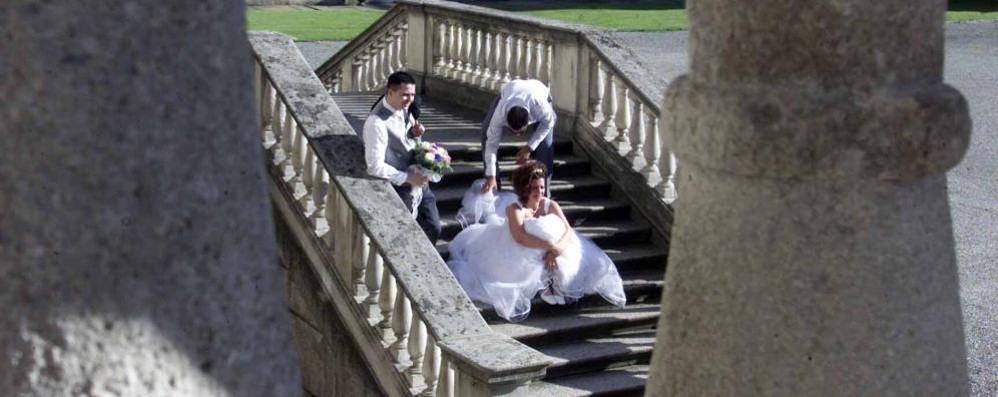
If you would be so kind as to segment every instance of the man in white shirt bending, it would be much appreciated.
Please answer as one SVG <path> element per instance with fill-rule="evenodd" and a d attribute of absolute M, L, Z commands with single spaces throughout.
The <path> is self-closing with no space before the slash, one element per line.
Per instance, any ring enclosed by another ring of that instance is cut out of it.
<path fill-rule="evenodd" d="M 439 237 L 441 228 L 440 219 L 435 197 L 428 184 L 428 178 L 416 172 L 409 172 L 409 166 L 413 164 L 411 151 L 415 146 L 417 139 L 425 132 L 425 128 L 409 114 L 406 110 L 415 97 L 415 79 L 406 72 L 395 72 L 389 76 L 385 96 L 371 111 L 363 126 L 363 136 L 367 172 L 372 176 L 388 180 L 392 185 L 408 209 L 415 212 L 417 222 L 434 245 Z"/>
<path fill-rule="evenodd" d="M 548 196 L 550 196 L 550 182 L 554 164 L 553 139 L 553 130 L 557 119 L 552 103 L 549 87 L 539 80 L 512 80 L 503 86 L 500 97 L 493 102 L 489 112 L 482 124 L 483 159 L 486 181 L 482 188 L 482 193 L 499 188 L 497 174 L 498 176 L 497 154 L 502 136 L 507 133 L 518 136 L 528 131 L 528 128 L 535 128 L 525 146 L 520 147 L 516 155 L 516 164 L 521 164 L 532 158 L 547 165 L 546 183 Z"/>

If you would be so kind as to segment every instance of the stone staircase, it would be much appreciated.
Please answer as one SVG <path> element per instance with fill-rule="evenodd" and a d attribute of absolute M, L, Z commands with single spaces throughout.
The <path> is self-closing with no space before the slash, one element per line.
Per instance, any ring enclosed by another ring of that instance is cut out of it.
<path fill-rule="evenodd" d="M 490 309 L 482 308 L 482 314 L 495 331 L 508 335 L 551 357 L 555 363 L 549 368 L 545 379 L 528 387 L 531 395 L 557 396 L 606 395 L 641 395 L 643 391 L 654 341 L 667 249 L 655 243 L 652 229 L 609 182 L 569 140 L 555 138 L 556 165 L 551 191 L 575 229 L 594 240 L 613 259 L 623 279 L 629 305 L 622 309 L 614 309 L 598 296 L 588 296 L 572 306 L 550 306 L 535 298 L 529 318 L 519 323 L 510 323 L 497 317 Z M 461 229 L 455 217 L 464 193 L 472 181 L 482 176 L 480 137 L 480 124 L 485 115 L 483 111 L 463 107 L 425 97 L 420 120 L 427 126 L 426 140 L 440 143 L 452 153 L 454 171 L 432 187 L 437 197 L 443 225 L 442 237 L 438 249 L 445 260 L 448 256 L 447 244 Z M 356 131 L 360 132 L 369 109 L 381 93 L 334 94 L 335 100 Z M 500 176 L 506 188 L 510 187 L 509 174 L 516 167 L 512 159 L 516 149 L 527 137 L 505 139 L 500 150 Z"/>

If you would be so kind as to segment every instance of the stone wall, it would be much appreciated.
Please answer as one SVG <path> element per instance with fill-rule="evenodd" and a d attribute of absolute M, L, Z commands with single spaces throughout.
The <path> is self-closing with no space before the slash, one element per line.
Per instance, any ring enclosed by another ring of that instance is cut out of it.
<path fill-rule="evenodd" d="M 333 307 L 322 299 L 323 293 L 320 282 L 309 267 L 308 260 L 283 219 L 277 214 L 275 222 L 281 260 L 285 275 L 287 296 L 302 374 L 302 383 L 306 392 L 317 397 L 334 396 L 379 396 L 384 394 L 366 368 L 365 364 Z"/>

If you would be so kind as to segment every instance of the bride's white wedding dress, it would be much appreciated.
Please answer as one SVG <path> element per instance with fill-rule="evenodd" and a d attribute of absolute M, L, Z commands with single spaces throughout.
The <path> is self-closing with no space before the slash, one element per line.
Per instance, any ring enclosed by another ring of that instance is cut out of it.
<path fill-rule="evenodd" d="M 476 181 L 465 195 L 459 219 L 465 227 L 449 245 L 450 257 L 448 265 L 459 282 L 472 300 L 491 305 L 500 316 L 513 322 L 523 320 L 529 313 L 532 298 L 539 292 L 547 303 L 571 303 L 585 295 L 597 293 L 615 306 L 623 307 L 626 302 L 621 279 L 612 261 L 595 243 L 573 231 L 568 237 L 568 246 L 557 260 L 557 270 L 545 271 L 543 259 L 546 250 L 521 245 L 514 240 L 506 223 L 505 210 L 507 205 L 520 205 L 514 194 L 507 192 L 480 194 L 481 181 Z M 548 241 L 553 241 L 564 235 L 565 225 L 556 214 L 549 214 L 524 220 L 525 232 Z"/>

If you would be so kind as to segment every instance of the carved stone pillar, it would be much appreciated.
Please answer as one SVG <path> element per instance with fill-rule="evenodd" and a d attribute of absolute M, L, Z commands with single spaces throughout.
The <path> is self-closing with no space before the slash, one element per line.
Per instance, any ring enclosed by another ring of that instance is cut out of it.
<path fill-rule="evenodd" d="M 259 125 L 253 110 L 253 66 L 245 29 L 245 3 L 240 0 L 193 2 L 46 2 L 7 0 L 0 9 L 0 155 L 0 390 L 6 395 L 300 395 L 302 391 L 265 185 Z"/>
<path fill-rule="evenodd" d="M 670 142 L 683 164 L 679 174 L 683 197 L 678 203 L 658 334 L 648 395 L 966 395 L 968 382 L 953 239 L 944 172 L 960 161 L 968 145 L 970 126 L 967 105 L 960 93 L 942 83 L 943 49 L 943 17 L 946 1 L 861 1 L 700 0 L 689 2 L 691 72 L 673 82 L 666 95 L 663 114 Z"/>

